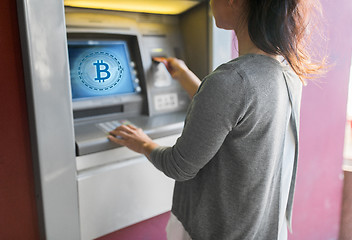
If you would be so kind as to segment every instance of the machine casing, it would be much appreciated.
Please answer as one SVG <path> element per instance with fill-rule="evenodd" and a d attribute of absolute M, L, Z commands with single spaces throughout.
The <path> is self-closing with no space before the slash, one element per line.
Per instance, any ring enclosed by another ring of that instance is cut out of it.
<path fill-rule="evenodd" d="M 158 144 L 168 146 L 173 145 L 181 133 L 188 104 L 190 99 L 175 80 L 171 79 L 163 65 L 153 63 L 152 56 L 175 57 L 183 59 L 192 71 L 201 79 L 212 71 L 218 63 L 231 59 L 232 33 L 216 29 L 210 14 L 207 1 L 200 1 L 197 6 L 178 15 L 168 15 L 69 8 L 64 9 L 63 3 L 52 0 L 34 0 L 30 3 L 26 0 L 18 0 L 19 18 L 21 33 L 31 134 L 39 213 L 42 239 L 90 239 L 98 237 L 170 210 L 173 186 L 173 181 L 154 168 L 145 157 L 109 142 L 100 124 L 115 121 L 124 122 L 125 120 L 145 130 Z M 127 40 L 141 90 L 136 93 L 89 100 L 77 100 L 72 98 L 70 79 L 70 67 L 68 47 L 71 41 L 104 40 Z M 177 0 L 169 3 L 176 4 Z"/>

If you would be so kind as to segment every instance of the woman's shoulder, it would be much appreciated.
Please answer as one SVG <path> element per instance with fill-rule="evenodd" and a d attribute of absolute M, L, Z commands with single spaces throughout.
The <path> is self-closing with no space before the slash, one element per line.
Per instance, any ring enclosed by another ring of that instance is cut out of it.
<path fill-rule="evenodd" d="M 220 92 L 230 92 L 238 94 L 244 91 L 249 99 L 252 95 L 255 96 L 264 91 L 269 92 L 277 92 L 286 90 L 285 78 L 289 79 L 290 84 L 301 85 L 301 83 L 298 77 L 289 66 L 285 65 L 274 59 L 268 56 L 251 54 L 239 57 L 221 65 L 215 69 L 212 73 L 205 78 L 202 83 L 202 87 L 210 89 L 209 91 L 214 91 L 215 88 Z"/>
<path fill-rule="evenodd" d="M 243 78 L 239 72 L 239 68 L 237 66 L 236 59 L 223 64 L 219 66 L 211 73 L 207 76 L 206 76 L 202 82 L 202 85 L 211 85 L 211 87 L 224 88 L 231 88 L 234 84 L 239 85 L 239 84 L 243 84 Z"/>
<path fill-rule="evenodd" d="M 298 79 L 298 77 L 290 67 L 282 61 L 282 62 L 271 57 L 265 55 L 253 54 L 247 54 L 234 59 L 230 61 L 219 66 L 213 73 L 216 76 L 238 76 L 243 79 L 243 83 L 252 85 L 253 84 L 257 85 L 266 84 L 271 81 L 275 81 L 275 79 L 281 81 L 284 72 L 289 74 L 293 78 Z"/>
<path fill-rule="evenodd" d="M 228 68 L 235 68 L 239 71 L 243 71 L 248 72 L 248 71 L 256 73 L 256 72 L 260 73 L 265 69 L 276 70 L 281 71 L 289 69 L 286 64 L 283 63 L 283 61 L 280 61 L 269 56 L 258 54 L 248 54 L 241 56 L 230 61 L 226 63 L 219 67 Z"/>
<path fill-rule="evenodd" d="M 244 85 L 249 84 L 253 77 L 253 73 L 259 71 L 259 72 L 263 69 L 267 69 L 268 66 L 263 66 L 263 62 L 267 61 L 269 59 L 260 59 L 255 55 L 246 55 L 231 60 L 218 66 L 218 67 L 202 81 L 209 82 L 206 84 L 220 84 L 224 87 L 235 84 L 238 86 L 240 84 Z M 271 59 L 275 62 L 277 60 Z M 269 65 L 267 64 L 264 63 L 264 65 Z"/>

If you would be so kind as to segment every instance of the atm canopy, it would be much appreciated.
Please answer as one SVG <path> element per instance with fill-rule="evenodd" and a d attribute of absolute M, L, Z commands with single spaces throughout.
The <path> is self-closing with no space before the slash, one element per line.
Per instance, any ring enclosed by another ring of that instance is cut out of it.
<path fill-rule="evenodd" d="M 176 15 L 186 11 L 191 8 L 202 2 L 206 2 L 208 0 L 132 0 L 71 0 L 64 0 L 65 6 L 83 8 L 101 9 L 108 10 L 112 10 L 134 12 L 138 12 L 159 14 Z"/>

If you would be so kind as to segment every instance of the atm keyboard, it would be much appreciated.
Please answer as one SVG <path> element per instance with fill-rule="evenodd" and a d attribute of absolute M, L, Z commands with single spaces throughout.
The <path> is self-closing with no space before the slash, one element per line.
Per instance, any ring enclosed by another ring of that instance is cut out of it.
<path fill-rule="evenodd" d="M 118 127 L 122 125 L 133 125 L 130 121 L 126 120 L 119 120 L 121 121 L 113 120 L 115 121 L 110 121 L 96 124 L 96 126 L 102 130 L 106 133 L 108 133 Z"/>

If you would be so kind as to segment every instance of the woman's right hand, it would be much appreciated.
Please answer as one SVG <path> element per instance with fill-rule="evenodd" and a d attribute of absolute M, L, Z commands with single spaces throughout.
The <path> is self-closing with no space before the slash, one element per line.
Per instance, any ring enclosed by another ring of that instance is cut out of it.
<path fill-rule="evenodd" d="M 185 61 L 175 58 L 168 58 L 167 61 L 168 66 L 168 70 L 173 78 L 177 80 L 179 80 L 186 76 L 185 75 L 187 71 L 190 71 L 184 62 Z"/>
<path fill-rule="evenodd" d="M 177 80 L 189 95 L 192 98 L 197 91 L 199 87 L 201 82 L 199 78 L 190 70 L 182 60 L 175 58 L 168 58 L 167 61 L 167 68 L 173 78 Z"/>

